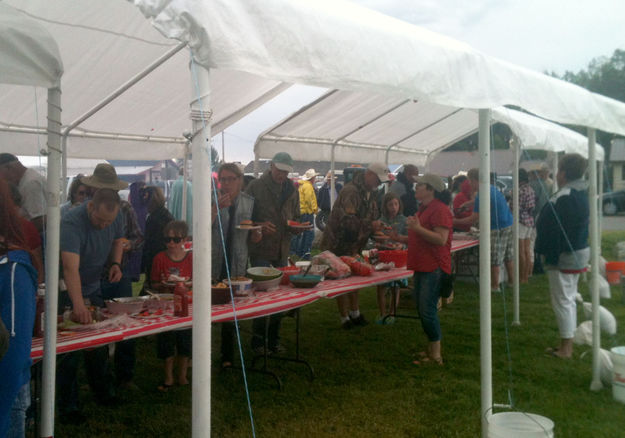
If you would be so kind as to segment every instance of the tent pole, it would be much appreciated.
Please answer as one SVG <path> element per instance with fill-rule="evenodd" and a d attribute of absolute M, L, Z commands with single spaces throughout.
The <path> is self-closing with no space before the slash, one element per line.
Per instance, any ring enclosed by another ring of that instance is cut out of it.
<path fill-rule="evenodd" d="M 64 201 L 67 199 L 67 192 L 68 188 L 67 179 L 67 170 L 68 166 L 67 159 L 67 136 L 63 136 L 62 141 L 62 145 L 61 150 L 62 148 L 61 167 L 62 176 L 61 193 L 61 200 Z"/>
<path fill-rule="evenodd" d="M 602 232 L 603 210 L 601 200 L 602 200 L 603 194 L 604 161 L 597 161 L 598 181 L 598 185 L 597 189 L 598 193 L 597 200 L 597 205 L 599 218 L 598 225 L 598 235 L 602 237 Z M 601 246 L 598 251 L 602 252 Z"/>
<path fill-rule="evenodd" d="M 490 109 L 479 109 L 479 155 L 480 159 L 479 168 L 479 223 L 480 235 L 479 258 L 480 300 L 480 346 L 481 368 L 481 411 L 482 437 L 487 437 L 489 418 L 492 414 L 492 355 L 491 310 L 491 281 L 490 228 L 490 183 L 489 179 L 490 163 Z"/>
<path fill-rule="evenodd" d="M 61 88 L 50 88 L 48 92 L 48 146 L 47 169 L 47 194 L 45 269 L 46 283 L 45 312 L 44 341 L 43 372 L 41 410 L 41 437 L 50 437 L 54 435 L 56 355 L 58 296 L 60 237 L 60 199 L 61 147 Z"/>
<path fill-rule="evenodd" d="M 514 135 L 509 142 L 514 154 L 513 179 L 513 240 L 514 262 L 513 295 L 513 320 L 512 325 L 516 326 L 520 326 L 520 311 L 519 307 L 520 301 L 520 285 L 519 252 L 520 248 L 519 235 L 519 176 L 520 154 L 520 141 Z"/>
<path fill-rule="evenodd" d="M 592 293 L 592 350 L 593 354 L 592 363 L 592 379 L 590 387 L 591 391 L 598 391 L 603 388 L 600 378 L 600 357 L 601 333 L 599 319 L 599 246 L 598 223 L 597 200 L 597 185 L 596 148 L 595 144 L 596 140 L 596 131 L 592 128 L 588 128 L 588 145 L 589 149 L 588 154 L 589 184 L 589 205 L 590 223 L 589 232 L 590 236 L 591 272 L 591 280 L 590 289 Z"/>
<path fill-rule="evenodd" d="M 211 282 L 211 204 L 212 185 L 210 132 L 211 128 L 210 91 L 209 72 L 191 59 L 190 65 L 192 96 L 198 96 L 191 101 L 192 132 L 197 134 L 192 138 L 192 171 L 194 179 L 192 190 L 194 200 L 193 225 L 193 269 L 194 275 L 193 279 L 195 292 L 193 302 L 193 338 L 194 364 L 192 371 L 192 434 L 194 438 L 210 436 L 211 424 L 211 298 L 210 290 Z"/>
<path fill-rule="evenodd" d="M 335 173 L 335 151 L 336 143 L 333 143 L 331 147 L 331 171 L 330 190 L 330 194 L 331 210 L 333 206 L 336 199 L 335 198 L 335 181 L 334 177 Z"/>
<path fill-rule="evenodd" d="M 553 154 L 554 159 L 553 160 L 552 172 L 553 176 L 553 191 L 554 193 L 558 191 L 558 185 L 556 176 L 558 171 L 558 151 L 554 151 Z"/>
<path fill-rule="evenodd" d="M 185 145 L 185 152 L 183 162 L 183 183 L 182 202 L 181 217 L 184 217 L 186 222 L 189 223 L 190 219 L 192 222 L 192 218 L 187 216 L 187 210 L 188 186 L 187 188 L 188 180 L 188 166 L 189 148 L 190 146 L 188 142 Z"/>
<path fill-rule="evenodd" d="M 255 154 L 253 167 L 254 177 L 257 178 L 259 177 L 259 166 L 260 168 L 259 160 L 259 156 L 258 152 L 255 151 Z"/>

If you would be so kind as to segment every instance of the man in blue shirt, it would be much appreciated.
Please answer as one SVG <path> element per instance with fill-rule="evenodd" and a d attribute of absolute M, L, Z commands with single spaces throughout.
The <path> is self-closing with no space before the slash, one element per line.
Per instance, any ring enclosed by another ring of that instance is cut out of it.
<path fill-rule="evenodd" d="M 499 290 L 500 265 L 504 262 L 508 276 L 508 282 L 512 283 L 512 276 L 513 268 L 512 263 L 513 241 L 512 229 L 513 219 L 512 214 L 504 196 L 494 185 L 495 174 L 491 173 L 490 197 L 491 235 L 490 247 L 491 257 L 491 290 Z M 479 194 L 475 199 L 474 209 L 472 215 L 461 219 L 454 219 L 454 225 L 471 224 L 479 223 Z M 479 171 L 476 167 L 468 171 L 468 177 L 473 189 L 477 191 L 479 187 Z"/>
<path fill-rule="evenodd" d="M 91 323 L 93 318 L 90 306 L 102 307 L 104 304 L 100 290 L 101 280 L 110 255 L 112 260 L 105 275 L 110 282 L 118 282 L 122 276 L 120 265 L 122 257 L 125 230 L 122 216 L 120 212 L 120 198 L 116 191 L 111 189 L 100 189 L 95 192 L 93 199 L 68 212 L 62 221 L 60 245 L 64 280 L 67 287 L 67 294 L 73 310 L 73 319 L 83 324 Z M 78 409 L 78 392 L 76 378 L 78 363 L 78 353 L 70 353 L 59 359 L 58 388 L 58 399 L 59 410 L 65 421 L 80 421 L 82 416 Z M 84 352 L 88 381 L 100 404 L 109 405 L 115 402 L 112 379 L 108 364 L 108 347 L 102 347 Z"/>

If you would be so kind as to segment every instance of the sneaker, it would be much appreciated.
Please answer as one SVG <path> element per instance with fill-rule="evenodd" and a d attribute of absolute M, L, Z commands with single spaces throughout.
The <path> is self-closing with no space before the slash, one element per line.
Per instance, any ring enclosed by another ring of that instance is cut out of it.
<path fill-rule="evenodd" d="M 376 324 L 381 325 L 389 325 L 394 324 L 395 320 L 395 317 L 389 315 L 385 316 L 383 316 L 379 315 L 376 320 Z"/>
<path fill-rule="evenodd" d="M 278 344 L 270 348 L 270 352 L 274 354 L 282 354 L 286 353 L 287 349 L 280 344 Z"/>
<path fill-rule="evenodd" d="M 356 318 L 351 318 L 350 316 L 350 320 L 354 326 L 366 326 L 368 323 L 365 318 L 363 314 L 361 314 Z"/>

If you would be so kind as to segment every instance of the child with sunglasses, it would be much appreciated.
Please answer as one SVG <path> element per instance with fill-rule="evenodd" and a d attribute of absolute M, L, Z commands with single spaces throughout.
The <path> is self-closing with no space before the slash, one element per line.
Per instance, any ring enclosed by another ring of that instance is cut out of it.
<path fill-rule="evenodd" d="M 153 288 L 165 292 L 171 292 L 171 287 L 166 284 L 174 278 L 181 277 L 190 280 L 192 276 L 192 253 L 185 251 L 183 245 L 187 241 L 188 227 L 184 221 L 171 221 L 164 228 L 165 241 L 167 249 L 157 254 L 154 258 L 151 273 L 151 284 Z M 192 342 L 191 329 L 166 332 L 157 335 L 157 357 L 164 360 L 165 377 L 162 384 L 158 386 L 158 390 L 166 392 L 174 385 L 173 371 L 174 367 L 174 360 L 177 356 L 178 372 L 178 385 L 188 385 L 187 372 Z"/>

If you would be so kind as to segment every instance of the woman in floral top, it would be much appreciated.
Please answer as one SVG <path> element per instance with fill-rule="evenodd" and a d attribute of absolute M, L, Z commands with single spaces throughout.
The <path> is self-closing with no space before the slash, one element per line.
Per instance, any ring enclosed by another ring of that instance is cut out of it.
<path fill-rule="evenodd" d="M 519 266 L 519 279 L 520 283 L 527 283 L 529 276 L 533 269 L 532 256 L 530 241 L 535 225 L 534 220 L 534 210 L 536 203 L 536 199 L 534 191 L 530 186 L 527 172 L 523 169 L 519 169 Z"/>

